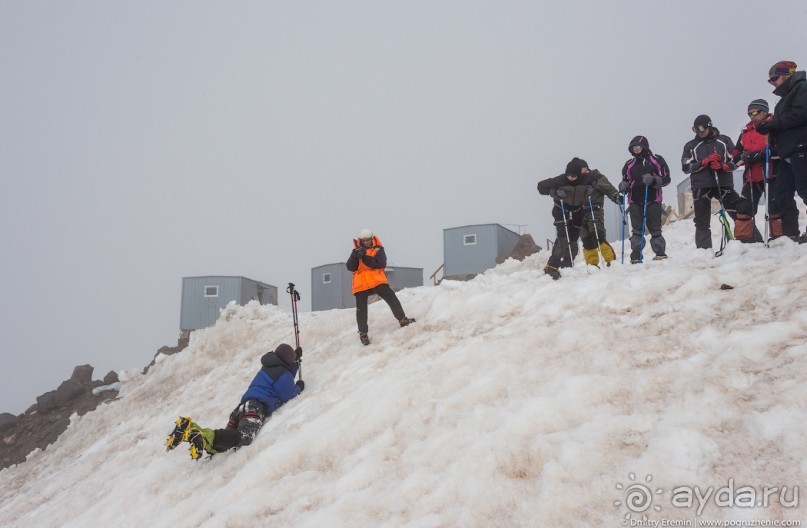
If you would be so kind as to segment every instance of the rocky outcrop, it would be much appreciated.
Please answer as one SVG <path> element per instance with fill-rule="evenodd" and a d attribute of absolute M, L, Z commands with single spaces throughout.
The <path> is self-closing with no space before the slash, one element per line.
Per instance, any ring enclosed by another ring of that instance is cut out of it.
<path fill-rule="evenodd" d="M 57 439 L 69 424 L 69 417 L 75 413 L 80 416 L 95 409 L 99 404 L 108 402 L 117 398 L 120 381 L 118 375 L 115 371 L 108 372 L 103 379 L 93 381 L 92 376 L 94 369 L 90 364 L 75 366 L 70 378 L 61 383 L 57 389 L 46 392 L 36 398 L 36 403 L 19 416 L 8 413 L 0 413 L 0 469 L 24 462 L 29 453 L 38 448 L 44 450 Z M 188 346 L 189 334 L 183 333 L 175 347 L 164 346 L 158 350 L 150 364 L 143 371 L 144 375 L 154 363 L 159 354 L 171 355 L 181 351 Z"/>
<path fill-rule="evenodd" d="M 495 263 L 500 264 L 509 258 L 512 258 L 519 261 L 523 261 L 526 257 L 538 252 L 541 251 L 541 247 L 536 244 L 533 238 L 530 234 L 523 234 L 510 254 L 497 257 Z"/>
<path fill-rule="evenodd" d="M 88 365 L 76 366 L 71 378 L 62 382 L 56 390 L 51 390 L 36 398 L 37 403 L 18 416 L 7 413 L 0 414 L 0 468 L 24 462 L 28 454 L 35 449 L 46 449 L 68 427 L 70 416 L 75 413 L 82 415 L 96 408 L 100 403 L 108 401 L 117 397 L 117 390 L 107 390 L 94 395 L 92 389 L 117 382 L 119 378 L 114 371 L 107 374 L 103 381 L 92 381 L 93 366 Z"/>

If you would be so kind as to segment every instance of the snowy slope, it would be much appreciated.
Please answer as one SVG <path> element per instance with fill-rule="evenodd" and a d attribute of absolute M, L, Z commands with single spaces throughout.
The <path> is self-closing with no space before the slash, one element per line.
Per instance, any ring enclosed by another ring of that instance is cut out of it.
<path fill-rule="evenodd" d="M 697 501 L 692 508 L 672 506 L 672 490 L 677 487 L 744 486 L 788 486 L 788 500 L 794 486 L 807 484 L 807 344 L 807 248 L 782 239 L 769 248 L 732 243 L 722 258 L 694 249 L 691 220 L 665 228 L 670 260 L 598 270 L 577 266 L 555 283 L 542 273 L 546 251 L 520 262 L 509 261 L 467 283 L 450 282 L 401 292 L 400 299 L 417 324 L 400 330 L 384 303 L 370 305 L 371 347 L 359 345 L 352 309 L 300 314 L 306 391 L 271 417 L 251 447 L 193 463 L 184 446 L 167 454 L 162 446 L 177 416 L 188 414 L 203 425 L 221 428 L 257 369 L 262 352 L 293 339 L 291 315 L 273 307 L 250 306 L 229 308 L 213 328 L 195 333 L 187 350 L 164 359 L 145 376 L 133 374 L 123 383 L 120 399 L 74 421 L 57 443 L 18 466 L 0 472 L 0 525 L 21 527 L 154 526 L 248 527 L 257 526 L 357 527 L 516 526 L 617 526 L 636 518 L 696 520 Z M 720 508 L 708 501 L 701 511 L 701 519 L 807 519 L 807 506 L 783 507 L 775 494 L 767 506 Z M 625 488 L 638 482 L 659 491 L 641 512 Z"/>

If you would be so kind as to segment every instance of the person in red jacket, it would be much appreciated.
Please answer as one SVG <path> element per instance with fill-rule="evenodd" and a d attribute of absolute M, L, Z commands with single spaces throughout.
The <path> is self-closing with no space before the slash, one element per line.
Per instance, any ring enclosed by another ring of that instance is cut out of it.
<path fill-rule="evenodd" d="M 752 216 L 756 216 L 760 199 L 766 191 L 765 184 L 766 175 L 768 180 L 767 196 L 768 200 L 768 213 L 770 233 L 770 238 L 777 238 L 783 234 L 781 206 L 775 198 L 776 194 L 776 170 L 779 160 L 775 153 L 768 149 L 768 141 L 766 136 L 756 131 L 755 126 L 759 123 L 772 119 L 767 101 L 763 99 L 755 99 L 748 106 L 747 114 L 750 120 L 742 130 L 732 153 L 734 162 L 744 166 L 742 196 L 748 199 L 752 205 Z M 796 224 L 790 226 L 789 232 L 798 231 L 798 211 L 788 217 L 792 225 L 794 220 Z M 754 242 L 762 241 L 762 237 L 755 226 L 754 233 Z M 795 207 L 794 201 L 791 206 Z M 768 164 L 766 172 L 766 161 Z"/>
<path fill-rule="evenodd" d="M 356 301 L 356 316 L 360 340 L 363 345 L 370 345 L 368 334 L 368 298 L 371 294 L 375 294 L 382 298 L 388 304 L 400 326 L 405 327 L 416 320 L 412 318 L 407 318 L 399 300 L 389 285 L 384 270 L 387 263 L 387 259 L 384 248 L 379 239 L 368 229 L 364 229 L 359 233 L 359 238 L 353 240 L 354 248 L 346 263 L 347 269 L 353 272 L 352 291 Z"/>

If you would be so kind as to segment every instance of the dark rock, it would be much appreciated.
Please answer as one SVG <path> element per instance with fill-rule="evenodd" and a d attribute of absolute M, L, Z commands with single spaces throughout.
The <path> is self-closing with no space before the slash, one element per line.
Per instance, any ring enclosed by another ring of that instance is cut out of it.
<path fill-rule="evenodd" d="M 0 413 L 0 432 L 2 432 L 9 429 L 19 421 L 18 417 L 12 414 L 8 413 Z"/>
<path fill-rule="evenodd" d="M 46 413 L 56 408 L 55 397 L 56 391 L 54 390 L 45 393 L 36 398 L 37 404 L 37 409 L 39 413 Z"/>
<path fill-rule="evenodd" d="M 114 371 L 109 371 L 103 379 L 103 385 L 107 385 L 121 381 L 119 379 L 119 378 L 118 374 L 113 370 Z"/>
<path fill-rule="evenodd" d="M 86 392 L 86 390 L 82 384 L 75 380 L 71 379 L 63 382 L 55 392 L 54 402 L 57 407 L 64 407 L 66 404 L 80 395 Z"/>
<path fill-rule="evenodd" d="M 520 238 L 516 245 L 513 249 L 510 254 L 497 257 L 495 263 L 500 264 L 509 258 L 512 258 L 519 261 L 523 261 L 527 257 L 542 250 L 535 242 L 533 238 L 530 234 L 523 234 Z"/>
<path fill-rule="evenodd" d="M 75 381 L 81 384 L 86 384 L 92 382 L 92 376 L 94 369 L 90 364 L 86 364 L 84 365 L 76 366 L 70 379 L 70 380 Z"/>
<path fill-rule="evenodd" d="M 733 286 L 731 286 L 727 284 L 721 284 L 720 289 L 723 290 L 729 290 L 734 289 Z"/>

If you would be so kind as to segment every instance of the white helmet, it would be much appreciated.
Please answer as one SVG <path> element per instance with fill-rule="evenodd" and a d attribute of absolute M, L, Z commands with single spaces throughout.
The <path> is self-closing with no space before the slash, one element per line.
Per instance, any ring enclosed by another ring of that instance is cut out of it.
<path fill-rule="evenodd" d="M 361 230 L 359 234 L 359 238 L 362 239 L 373 238 L 374 235 L 370 229 L 365 228 Z"/>

